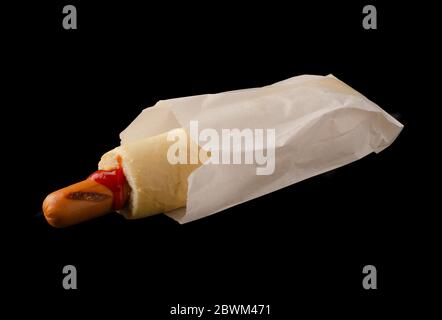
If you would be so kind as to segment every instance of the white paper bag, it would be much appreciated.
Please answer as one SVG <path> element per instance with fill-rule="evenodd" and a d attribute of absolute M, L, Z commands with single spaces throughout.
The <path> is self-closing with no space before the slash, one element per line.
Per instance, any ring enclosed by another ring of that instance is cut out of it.
<path fill-rule="evenodd" d="M 159 101 L 155 106 L 145 109 L 120 135 L 122 145 L 143 138 L 155 135 L 180 127 L 189 128 L 190 121 L 198 121 L 198 129 L 214 128 L 221 135 L 221 129 L 275 129 L 275 171 L 269 175 L 257 175 L 258 164 L 205 164 L 191 174 L 188 181 L 188 195 L 186 208 L 177 209 L 167 214 L 182 224 L 204 217 L 311 177 L 344 165 L 361 158 L 372 152 L 378 153 L 391 144 L 404 126 L 365 97 L 333 76 L 301 75 L 265 87 L 186 97 Z"/>

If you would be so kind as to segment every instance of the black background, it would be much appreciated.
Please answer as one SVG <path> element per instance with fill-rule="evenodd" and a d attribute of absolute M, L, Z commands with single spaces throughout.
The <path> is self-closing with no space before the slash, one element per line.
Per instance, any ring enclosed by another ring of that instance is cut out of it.
<path fill-rule="evenodd" d="M 6 27 L 8 79 L 7 92 L 13 99 L 5 105 L 10 113 L 5 121 L 7 153 L 3 160 L 14 167 L 4 171 L 12 193 L 7 212 L 14 222 L 3 226 L 6 270 L 3 274 L 10 303 L 18 302 L 15 312 L 28 312 L 49 317 L 72 315 L 113 315 L 120 311 L 127 318 L 168 319 L 170 307 L 178 303 L 194 305 L 233 304 L 271 304 L 273 319 L 287 319 L 301 313 L 348 316 L 377 315 L 388 306 L 390 314 L 413 309 L 418 296 L 423 297 L 434 284 L 432 258 L 437 256 L 435 214 L 429 200 L 434 200 L 436 190 L 424 181 L 435 160 L 431 157 L 427 118 L 436 117 L 437 108 L 422 97 L 431 87 L 422 71 L 436 72 L 430 62 L 432 45 L 430 7 L 374 3 L 378 11 L 378 30 L 363 30 L 362 23 L 364 3 L 281 3 L 229 2 L 148 4 L 71 1 L 67 2 L 24 5 L 2 10 L 5 17 L 13 17 Z M 404 124 L 405 128 L 393 145 L 381 153 L 192 223 L 180 225 L 163 215 L 130 222 L 114 214 L 77 226 L 60 230 L 51 228 L 39 214 L 42 200 L 49 192 L 82 179 L 95 169 L 101 155 L 119 144 L 118 134 L 146 107 L 161 99 L 260 86 L 301 74 L 333 74 L 365 95 Z M 362 288 L 362 267 L 368 264 L 376 265 L 378 272 L 378 291 L 367 291 Z M 78 273 L 78 291 L 62 289 L 62 267 L 68 264 L 76 265 Z M 78 30 L 64 30 L 62 9 L 65 4 L 76 4 L 78 15 Z"/>

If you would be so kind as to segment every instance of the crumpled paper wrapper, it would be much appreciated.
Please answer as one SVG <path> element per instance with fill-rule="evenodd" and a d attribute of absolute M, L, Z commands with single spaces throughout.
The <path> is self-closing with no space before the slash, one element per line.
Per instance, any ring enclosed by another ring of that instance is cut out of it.
<path fill-rule="evenodd" d="M 188 195 L 186 207 L 165 213 L 180 223 L 192 221 L 215 213 L 349 163 L 359 159 L 373 152 L 378 153 L 390 145 L 402 130 L 403 125 L 367 98 L 333 76 L 301 75 L 264 87 L 193 96 L 160 101 L 152 107 L 146 109 L 120 134 L 121 144 L 129 143 L 142 138 L 159 134 L 175 128 L 189 128 L 190 121 L 197 120 L 199 129 L 211 128 L 216 130 L 221 138 L 221 129 L 275 129 L 276 140 L 275 159 L 275 169 L 272 175 L 256 175 L 256 169 L 263 166 L 256 164 L 205 164 L 192 173 L 188 180 Z"/>

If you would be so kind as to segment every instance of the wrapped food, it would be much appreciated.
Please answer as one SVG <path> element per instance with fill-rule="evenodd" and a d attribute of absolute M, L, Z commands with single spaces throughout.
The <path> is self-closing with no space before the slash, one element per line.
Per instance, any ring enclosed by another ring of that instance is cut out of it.
<path fill-rule="evenodd" d="M 112 206 L 127 218 L 135 219 L 163 212 L 181 223 L 198 219 L 344 165 L 361 158 L 373 152 L 378 153 L 390 145 L 401 132 L 403 125 L 361 94 L 333 76 L 302 75 L 264 87 L 158 101 L 155 106 L 145 109 L 120 135 L 122 145 L 105 154 L 98 165 L 101 172 L 123 172 L 125 179 L 119 187 L 108 183 L 121 206 Z M 78 185 L 76 190 L 62 189 L 49 196 L 45 201 L 45 214 L 50 222 L 65 216 L 59 205 L 62 198 L 66 207 L 66 198 L 73 204 L 88 203 L 85 199 L 68 199 L 69 192 L 78 192 Z M 184 146 L 186 156 L 180 161 L 170 160 L 171 150 L 178 145 Z M 91 175 L 95 182 L 103 183 L 97 175 Z M 62 227 L 74 223 L 69 222 L 57 224 Z M 106 212 L 111 210 L 107 201 Z"/>

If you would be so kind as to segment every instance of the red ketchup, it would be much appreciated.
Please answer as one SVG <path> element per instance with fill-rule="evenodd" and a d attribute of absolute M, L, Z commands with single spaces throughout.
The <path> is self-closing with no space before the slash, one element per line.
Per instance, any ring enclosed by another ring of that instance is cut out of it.
<path fill-rule="evenodd" d="M 96 182 L 105 186 L 112 191 L 113 195 L 113 209 L 116 210 L 120 209 L 124 206 L 127 196 L 128 190 L 126 190 L 127 186 L 126 180 L 121 164 L 121 160 L 119 157 L 118 161 L 119 165 L 117 169 L 111 170 L 98 170 L 91 174 L 88 178 Z"/>

